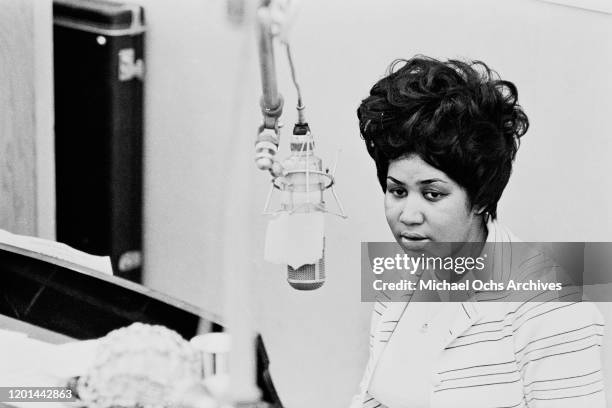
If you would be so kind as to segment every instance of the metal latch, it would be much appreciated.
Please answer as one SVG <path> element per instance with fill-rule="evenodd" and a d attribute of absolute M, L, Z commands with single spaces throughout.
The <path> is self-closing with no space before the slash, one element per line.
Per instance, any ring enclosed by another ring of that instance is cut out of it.
<path fill-rule="evenodd" d="M 119 81 L 128 81 L 134 78 L 143 79 L 144 73 L 144 64 L 142 59 L 135 60 L 135 52 L 133 48 L 129 48 L 125 49 L 121 49 L 118 54 L 119 58 L 119 63 L 118 67 L 119 73 Z"/>

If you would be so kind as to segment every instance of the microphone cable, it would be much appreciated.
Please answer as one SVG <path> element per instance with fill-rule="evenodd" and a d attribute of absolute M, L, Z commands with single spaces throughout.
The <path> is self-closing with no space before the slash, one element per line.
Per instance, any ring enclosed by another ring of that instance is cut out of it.
<path fill-rule="evenodd" d="M 305 107 L 303 104 L 301 89 L 297 81 L 295 68 L 292 55 L 291 48 L 289 42 L 283 42 L 285 47 L 290 70 L 293 83 L 296 89 L 297 95 L 297 106 L 296 108 L 298 112 L 298 124 L 302 125 L 306 123 L 303 111 L 304 111 Z"/>

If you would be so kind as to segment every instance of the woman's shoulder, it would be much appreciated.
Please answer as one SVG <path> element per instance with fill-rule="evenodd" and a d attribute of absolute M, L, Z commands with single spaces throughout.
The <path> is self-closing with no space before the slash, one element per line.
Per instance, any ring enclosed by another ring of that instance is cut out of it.
<path fill-rule="evenodd" d="M 571 401 L 577 406 L 604 407 L 602 364 L 602 347 L 604 343 L 604 322 L 601 314 L 595 304 L 588 302 L 550 302 L 546 303 L 527 303 L 514 309 L 511 330 L 516 364 L 521 373 L 528 401 L 542 400 Z M 553 406 L 570 406 L 559 403 Z"/>
<path fill-rule="evenodd" d="M 558 347 L 564 344 L 580 344 L 586 342 L 590 344 L 602 344 L 605 323 L 601 313 L 595 304 L 588 302 L 572 302 L 552 301 L 550 302 L 527 302 L 520 304 L 509 305 L 507 309 L 507 324 L 512 328 L 511 333 L 518 350 L 528 347 L 534 347 L 534 344 L 538 344 L 542 347 Z"/>
<path fill-rule="evenodd" d="M 504 300 L 511 302 L 544 302 L 562 300 L 568 302 L 582 300 L 582 291 L 580 285 L 582 278 L 581 262 L 560 262 L 549 244 L 536 242 L 528 242 L 520 240 L 508 228 L 496 221 L 488 223 L 489 234 L 483 252 L 491 259 L 490 278 L 501 284 L 505 292 Z M 578 256 L 584 254 L 576 252 L 571 254 Z"/>
<path fill-rule="evenodd" d="M 527 302 L 476 302 L 482 320 L 491 320 L 503 322 L 505 326 L 512 328 L 513 335 L 519 336 L 525 333 L 566 330 L 570 331 L 591 326 L 604 328 L 605 322 L 603 316 L 596 304 L 588 301 L 572 302 L 566 302 L 556 299 L 548 302 L 537 302 L 533 301 Z"/>

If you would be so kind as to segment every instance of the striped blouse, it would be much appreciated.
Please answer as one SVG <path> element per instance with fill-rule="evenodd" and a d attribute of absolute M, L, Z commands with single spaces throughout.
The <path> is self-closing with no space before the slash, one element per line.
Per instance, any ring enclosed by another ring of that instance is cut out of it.
<path fill-rule="evenodd" d="M 576 407 L 602 408 L 606 407 L 603 381 L 601 347 L 603 343 L 604 323 L 600 313 L 594 304 L 587 302 L 532 301 L 528 302 L 472 302 L 443 303 L 443 312 L 450 315 L 448 327 L 440 336 L 437 357 L 429 367 L 431 371 L 422 373 L 429 381 L 429 406 L 436 408 L 448 407 L 491 408 L 553 408 Z M 360 387 L 360 392 L 353 400 L 350 408 L 388 408 L 368 393 L 379 360 L 408 306 L 408 302 L 391 302 L 380 300 L 375 305 L 371 320 L 370 356 Z M 493 222 L 488 224 L 490 242 L 513 242 L 517 241 L 505 228 Z M 521 263 L 514 262 L 521 265 L 519 273 L 544 262 L 541 254 Z M 496 273 L 505 273 L 503 267 L 511 263 L 506 252 L 504 262 L 497 262 Z M 418 367 L 397 367 L 396 375 L 401 376 L 407 370 L 423 371 Z M 411 393 L 411 383 L 406 383 L 404 392 Z"/>

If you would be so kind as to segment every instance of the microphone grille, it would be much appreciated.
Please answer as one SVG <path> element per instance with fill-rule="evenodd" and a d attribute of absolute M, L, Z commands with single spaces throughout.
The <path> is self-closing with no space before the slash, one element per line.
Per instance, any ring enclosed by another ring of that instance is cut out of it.
<path fill-rule="evenodd" d="M 298 268 L 294 268 L 288 265 L 287 268 L 287 280 L 292 287 L 298 290 L 312 290 L 320 288 L 325 283 L 325 259 L 323 255 L 316 264 L 305 264 Z"/>

